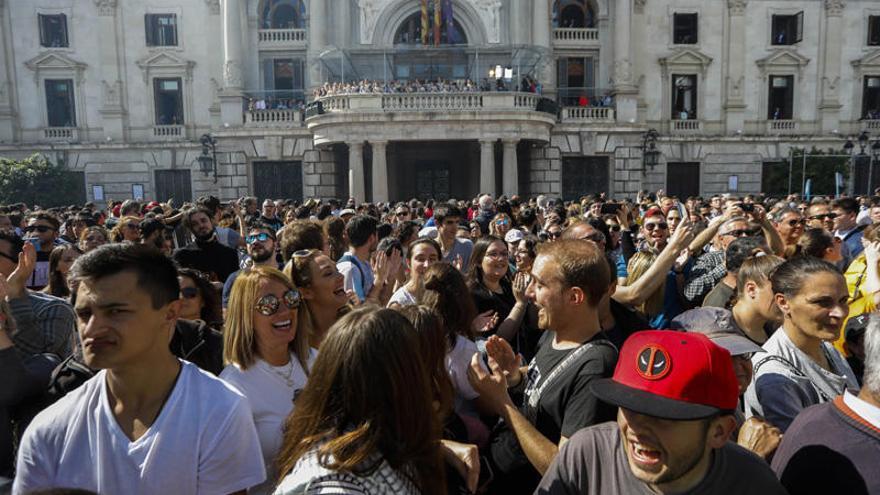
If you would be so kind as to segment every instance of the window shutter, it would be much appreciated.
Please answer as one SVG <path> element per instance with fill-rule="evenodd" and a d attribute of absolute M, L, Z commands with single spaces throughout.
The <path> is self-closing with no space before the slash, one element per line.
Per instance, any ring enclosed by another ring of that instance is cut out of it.
<path fill-rule="evenodd" d="M 145 14 L 145 23 L 146 45 L 149 46 L 155 46 L 154 34 L 153 29 L 153 16 L 149 14 Z"/>
<path fill-rule="evenodd" d="M 802 41 L 803 35 L 803 18 L 804 12 L 802 11 L 795 15 L 795 32 L 796 34 L 794 42 L 797 43 Z"/>
<path fill-rule="evenodd" d="M 49 46 L 48 33 L 46 32 L 45 21 L 45 16 L 41 14 L 38 14 L 38 25 L 39 29 L 40 41 L 41 46 L 45 47 Z"/>

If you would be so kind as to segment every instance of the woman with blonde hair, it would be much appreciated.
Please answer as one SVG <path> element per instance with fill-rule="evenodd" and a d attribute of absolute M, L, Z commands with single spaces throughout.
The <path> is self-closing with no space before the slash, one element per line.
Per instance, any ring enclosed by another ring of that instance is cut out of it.
<path fill-rule="evenodd" d="M 140 239 L 139 224 L 141 220 L 140 218 L 133 216 L 123 216 L 110 232 L 110 241 L 116 243 L 126 241 L 137 243 Z"/>
<path fill-rule="evenodd" d="M 493 218 L 489 226 L 489 234 L 503 239 L 507 233 L 513 228 L 511 219 L 509 215 L 505 213 L 498 213 Z"/>
<path fill-rule="evenodd" d="M 438 495 L 447 493 L 440 445 L 441 427 L 432 405 L 435 398 L 430 373 L 420 352 L 420 338 L 407 319 L 395 310 L 366 306 L 352 311 L 337 322 L 328 334 L 313 368 L 313 374 L 285 427 L 283 446 L 278 459 L 282 478 L 274 494 L 330 493 L 411 494 Z"/>
<path fill-rule="evenodd" d="M 289 262 L 285 267 L 284 272 L 302 292 L 303 303 L 297 316 L 299 331 L 306 337 L 311 348 L 318 349 L 328 330 L 337 320 L 349 310 L 350 295 L 345 291 L 343 275 L 339 272 L 333 260 L 318 249 L 296 251 L 292 254 Z"/>
<path fill-rule="evenodd" d="M 248 399 L 254 419 L 267 472 L 267 481 L 250 489 L 250 493 L 268 493 L 277 474 L 273 462 L 281 446 L 282 425 L 294 406 L 294 400 L 305 386 L 314 356 L 308 346 L 308 335 L 297 328 L 297 317 L 301 302 L 300 293 L 283 273 L 274 268 L 266 266 L 255 266 L 241 273 L 233 285 L 229 300 L 223 337 L 224 343 L 223 357 L 226 366 L 219 377 L 237 389 Z"/>

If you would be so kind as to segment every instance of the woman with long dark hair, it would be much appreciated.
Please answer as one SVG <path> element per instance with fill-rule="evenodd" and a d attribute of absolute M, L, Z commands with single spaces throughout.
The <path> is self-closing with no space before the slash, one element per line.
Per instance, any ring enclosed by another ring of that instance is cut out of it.
<path fill-rule="evenodd" d="M 835 266 L 825 261 L 810 257 L 798 257 L 783 263 L 774 270 L 770 278 L 776 303 L 783 316 L 783 325 L 762 345 L 766 353 L 759 353 L 752 358 L 754 366 L 754 378 L 745 395 L 747 415 L 759 415 L 784 432 L 800 411 L 812 405 L 826 402 L 843 393 L 845 389 L 855 390 L 859 388 L 855 375 L 846 361 L 831 344 L 838 336 L 849 311 L 847 287 L 843 277 Z"/>
<path fill-rule="evenodd" d="M 211 328 L 219 329 L 223 328 L 223 315 L 221 307 L 221 298 L 217 289 L 203 272 L 190 268 L 179 268 L 178 277 L 181 288 L 180 296 L 182 301 L 180 318 L 188 320 L 202 320 Z"/>
<path fill-rule="evenodd" d="M 433 408 L 434 392 L 430 373 L 421 357 L 419 337 L 407 319 L 396 311 L 368 306 L 354 310 L 339 320 L 328 333 L 312 369 L 311 376 L 285 426 L 283 443 L 278 461 L 282 478 L 275 492 L 279 495 L 306 493 L 355 493 L 356 487 L 363 493 L 445 495 L 446 491 L 440 439 L 441 427 Z M 349 492 L 341 487 L 351 487 Z"/>
<path fill-rule="evenodd" d="M 60 298 L 67 299 L 70 295 L 71 291 L 67 281 L 67 274 L 70 268 L 76 259 L 84 253 L 75 245 L 71 244 L 66 244 L 55 247 L 50 254 L 49 259 L 49 272 L 48 285 L 41 291 Z"/>

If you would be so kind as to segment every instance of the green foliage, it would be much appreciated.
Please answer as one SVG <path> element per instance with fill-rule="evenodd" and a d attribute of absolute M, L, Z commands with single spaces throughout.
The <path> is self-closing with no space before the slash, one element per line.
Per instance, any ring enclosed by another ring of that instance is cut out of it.
<path fill-rule="evenodd" d="M 765 163 L 762 181 L 762 191 L 769 194 L 782 195 L 789 192 L 799 194 L 803 193 L 804 179 L 804 171 L 807 179 L 811 179 L 812 183 L 811 192 L 812 196 L 821 195 L 835 195 L 835 172 L 843 173 L 844 185 L 840 193 L 846 193 L 850 172 L 850 157 L 840 150 L 829 149 L 824 151 L 814 147 L 809 151 L 799 148 L 792 149 L 792 162 L 790 168 L 788 160 L 774 163 Z M 789 191 L 789 171 L 791 171 L 791 191 Z M 806 154 L 806 162 L 803 161 Z"/>
<path fill-rule="evenodd" d="M 43 207 L 53 207 L 80 203 L 83 201 L 81 191 L 84 186 L 80 184 L 78 174 L 71 173 L 63 166 L 51 163 L 43 155 L 35 154 L 28 158 L 20 161 L 0 157 L 0 204 L 7 204 L 19 202 L 24 202 L 30 205 L 38 204 Z"/>

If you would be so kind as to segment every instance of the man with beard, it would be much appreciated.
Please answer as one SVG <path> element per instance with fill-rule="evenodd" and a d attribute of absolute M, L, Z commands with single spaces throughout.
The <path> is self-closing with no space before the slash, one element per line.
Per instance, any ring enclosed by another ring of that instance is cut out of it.
<path fill-rule="evenodd" d="M 569 239 L 541 245 L 531 271 L 532 280 L 526 295 L 534 301 L 539 311 L 539 328 L 546 330 L 539 342 L 537 352 L 528 367 L 521 367 L 509 344 L 497 336 L 490 337 L 486 344 L 490 372 L 484 371 L 479 354 L 474 354 L 469 372 L 470 382 L 483 401 L 503 420 L 492 434 L 488 463 L 493 478 L 490 492 L 495 493 L 527 493 L 535 488 L 540 478 L 569 437 L 581 428 L 614 418 L 614 409 L 600 403 L 587 386 L 596 379 L 610 376 L 617 357 L 617 351 L 601 332 L 598 307 L 610 284 L 611 271 L 602 251 L 592 242 Z M 523 405 L 516 406 L 507 389 L 515 394 L 524 390 Z"/>
<path fill-rule="evenodd" d="M 157 249 L 158 250 L 163 251 L 163 254 L 170 255 L 171 253 L 164 253 L 165 241 L 165 224 L 161 221 L 155 218 L 149 218 L 140 222 L 138 226 L 140 237 L 140 243 Z"/>
<path fill-rule="evenodd" d="M 211 276 L 214 281 L 225 282 L 229 275 L 238 270 L 238 257 L 236 251 L 219 243 L 209 211 L 203 208 L 192 208 L 184 213 L 183 224 L 192 234 L 196 238 L 194 243 L 178 249 L 174 251 L 173 258 L 180 266 L 197 269 Z"/>
<path fill-rule="evenodd" d="M 272 228 L 264 224 L 254 224 L 248 228 L 246 239 L 247 251 L 252 266 L 265 265 L 280 269 L 275 257 L 276 245 L 276 236 Z M 234 283 L 241 271 L 240 270 L 233 273 L 227 278 L 222 291 L 222 306 L 225 311 L 231 290 Z"/>
<path fill-rule="evenodd" d="M 534 494 L 626 494 L 630 495 L 666 493 L 782 494 L 786 493 L 766 463 L 745 449 L 728 440 L 736 424 L 733 414 L 737 404 L 738 384 L 730 354 L 701 334 L 664 331 L 647 331 L 634 334 L 624 345 L 612 379 L 594 380 L 589 389 L 602 400 L 619 407 L 617 421 L 586 428 L 576 433 L 562 448 Z"/>

